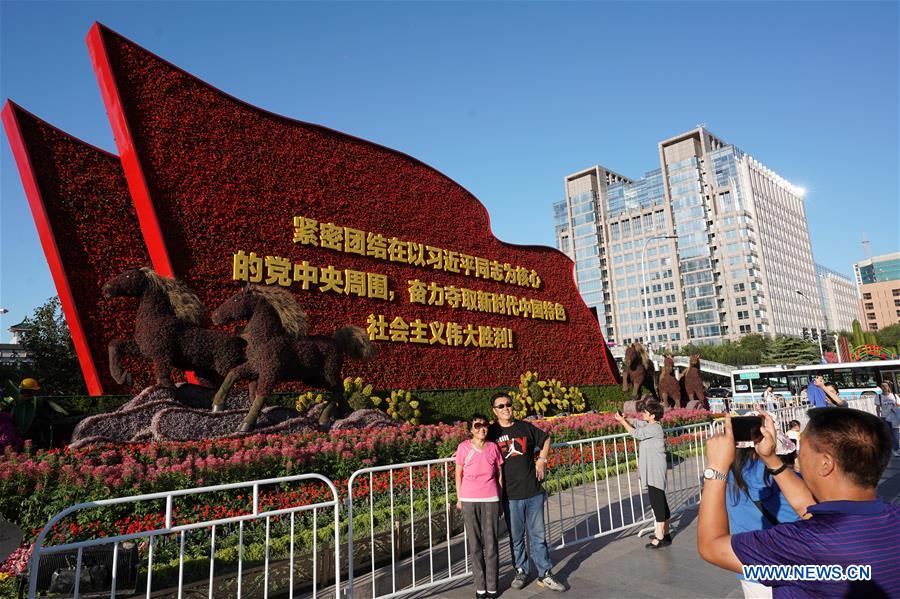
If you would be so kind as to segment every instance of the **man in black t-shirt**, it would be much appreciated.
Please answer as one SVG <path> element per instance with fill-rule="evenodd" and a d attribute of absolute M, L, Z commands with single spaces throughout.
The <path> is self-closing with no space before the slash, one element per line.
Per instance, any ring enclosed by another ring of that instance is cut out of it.
<path fill-rule="evenodd" d="M 542 488 L 550 446 L 550 435 L 527 422 L 514 420 L 511 400 L 507 394 L 497 394 L 492 399 L 492 408 L 497 420 L 488 428 L 488 439 L 498 444 L 503 458 L 503 505 L 509 531 L 512 553 L 516 569 L 516 574 L 511 586 L 518 590 L 525 586 L 529 565 L 529 556 L 535 564 L 538 576 L 537 583 L 539 587 L 561 592 L 566 588 L 554 578 L 551 572 L 552 566 L 545 537 L 544 508 L 545 495 Z M 526 553 L 525 546 L 526 530 L 530 550 Z M 536 462 L 534 454 L 539 447 L 540 454 Z"/>

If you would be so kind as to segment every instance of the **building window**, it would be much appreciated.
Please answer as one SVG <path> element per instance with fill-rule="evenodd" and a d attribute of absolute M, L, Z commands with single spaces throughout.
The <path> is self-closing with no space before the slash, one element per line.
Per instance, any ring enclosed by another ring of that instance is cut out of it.
<path fill-rule="evenodd" d="M 865 305 L 865 309 L 869 310 L 873 310 L 874 308 L 874 307 L 873 303 L 866 303 Z"/>
<path fill-rule="evenodd" d="M 876 316 L 875 313 L 867 313 L 866 315 L 867 319 L 871 320 L 875 320 Z"/>
<path fill-rule="evenodd" d="M 742 306 L 747 305 L 747 298 L 745 297 L 739 297 L 735 299 L 735 305 L 738 306 Z"/>
<path fill-rule="evenodd" d="M 863 299 L 867 300 L 871 300 L 872 298 L 872 297 L 871 293 L 864 293 L 863 295 Z"/>
<path fill-rule="evenodd" d="M 735 284 L 733 288 L 735 292 L 742 292 L 746 289 L 744 283 L 738 283 L 740 284 Z"/>
<path fill-rule="evenodd" d="M 739 330 L 741 334 L 749 334 L 751 331 L 751 325 L 740 325 Z"/>
<path fill-rule="evenodd" d="M 749 311 L 737 311 L 737 316 L 739 320 L 744 320 L 749 318 Z"/>

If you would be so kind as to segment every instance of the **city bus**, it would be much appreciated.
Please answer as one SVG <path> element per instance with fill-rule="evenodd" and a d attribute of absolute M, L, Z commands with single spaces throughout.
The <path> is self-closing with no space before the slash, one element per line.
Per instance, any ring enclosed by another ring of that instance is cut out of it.
<path fill-rule="evenodd" d="M 790 366 L 771 366 L 737 369 L 732 372 L 732 402 L 735 408 L 750 408 L 754 402 L 762 403 L 762 396 L 767 386 L 771 385 L 784 406 L 789 403 L 806 404 L 806 390 L 810 377 L 822 375 L 826 382 L 833 382 L 838 385 L 842 399 L 850 400 L 863 399 L 874 399 L 881 382 L 890 382 L 895 392 L 900 386 L 900 360 L 887 360 L 843 363 Z"/>

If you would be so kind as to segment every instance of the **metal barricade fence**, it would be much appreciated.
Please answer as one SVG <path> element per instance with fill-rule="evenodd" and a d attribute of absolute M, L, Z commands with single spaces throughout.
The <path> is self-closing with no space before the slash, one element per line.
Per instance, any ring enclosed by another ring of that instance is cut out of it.
<path fill-rule="evenodd" d="M 781 428 L 784 433 L 789 429 L 789 423 L 793 420 L 800 422 L 801 430 L 805 429 L 809 419 L 807 413 L 809 409 L 813 409 L 812 406 L 806 405 L 801 406 L 789 406 L 775 410 L 771 413 L 776 422 Z M 845 400 L 848 408 L 860 410 L 874 415 L 878 415 L 875 397 L 863 394 L 862 396 Z"/>
<path fill-rule="evenodd" d="M 140 582 L 144 583 L 146 597 L 162 592 L 180 599 L 185 592 L 220 597 L 223 593 L 267 597 L 270 591 L 281 596 L 294 597 L 296 588 L 308 589 L 316 598 L 325 584 L 332 583 L 336 598 L 340 587 L 340 504 L 337 490 L 331 480 L 317 473 L 101 500 L 73 505 L 54 516 L 37 536 L 29 566 L 29 598 L 37 597 L 39 579 L 42 592 L 55 583 L 55 591 L 72 596 L 115 596 L 127 583 L 129 596 L 141 592 Z M 64 525 L 68 517 L 85 520 L 93 509 L 103 517 L 114 518 L 119 506 L 126 506 L 129 513 L 140 514 L 151 527 L 147 530 L 133 522 L 134 532 L 45 546 L 45 540 L 72 525 Z M 206 500 L 210 495 L 222 501 L 219 506 L 247 500 L 245 512 L 206 519 L 207 514 L 229 513 Z M 334 529 L 334 547 L 320 550 L 319 527 L 327 527 L 330 512 L 331 525 Z M 199 512 L 188 509 L 193 499 L 206 495 Z M 141 571 L 139 554 L 146 551 L 146 572 L 138 582 Z M 223 497 L 241 489 L 251 493 L 238 495 L 225 504 Z M 106 549 L 106 562 L 98 564 L 97 554 Z M 323 497 L 327 500 L 310 503 L 301 499 Z M 217 576 L 216 559 L 226 563 Z M 197 559 L 198 546 L 206 556 Z M 159 578 L 162 589 L 152 590 Z M 49 576 L 45 570 L 55 566 L 56 570 Z M 74 569 L 70 562 L 74 552 Z"/>
<path fill-rule="evenodd" d="M 390 597 L 424 589 L 470 575 L 466 538 L 454 539 L 464 529 L 462 515 L 455 507 L 455 458 L 443 458 L 408 463 L 364 468 L 353 473 L 348 481 L 347 509 L 348 525 L 348 564 L 347 597 L 362 596 L 364 592 L 370 592 L 372 597 Z M 361 584 L 355 573 L 357 562 L 370 564 Z M 368 533 L 357 535 L 357 531 Z"/>
<path fill-rule="evenodd" d="M 348 556 L 347 597 L 394 597 L 467 577 L 471 572 L 462 516 L 455 508 L 454 457 L 359 469 L 348 480 Z M 550 547 L 560 548 L 622 531 L 651 521 L 652 515 L 638 476 L 638 443 L 631 435 L 623 433 L 552 444 L 546 488 L 549 495 L 545 504 L 545 530 Z M 673 514 L 698 503 L 703 473 L 705 466 L 704 443 L 717 424 L 703 423 L 666 429 L 667 491 Z"/>

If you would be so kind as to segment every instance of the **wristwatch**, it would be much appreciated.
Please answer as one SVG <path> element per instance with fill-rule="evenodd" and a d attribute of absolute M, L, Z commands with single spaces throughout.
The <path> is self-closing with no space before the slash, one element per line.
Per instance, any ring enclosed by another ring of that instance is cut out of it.
<path fill-rule="evenodd" d="M 712 468 L 706 468 L 703 473 L 704 479 L 709 480 L 718 480 L 725 481 L 727 480 L 727 476 L 716 470 Z"/>
<path fill-rule="evenodd" d="M 539 455 L 537 459 L 542 462 L 547 463 L 548 459 L 546 457 L 542 456 Z"/>
<path fill-rule="evenodd" d="M 782 464 L 782 465 L 776 469 L 773 470 L 766 467 L 765 470 L 766 473 L 771 476 L 775 476 L 779 474 L 784 471 L 787 467 L 787 464 L 783 463 Z"/>

